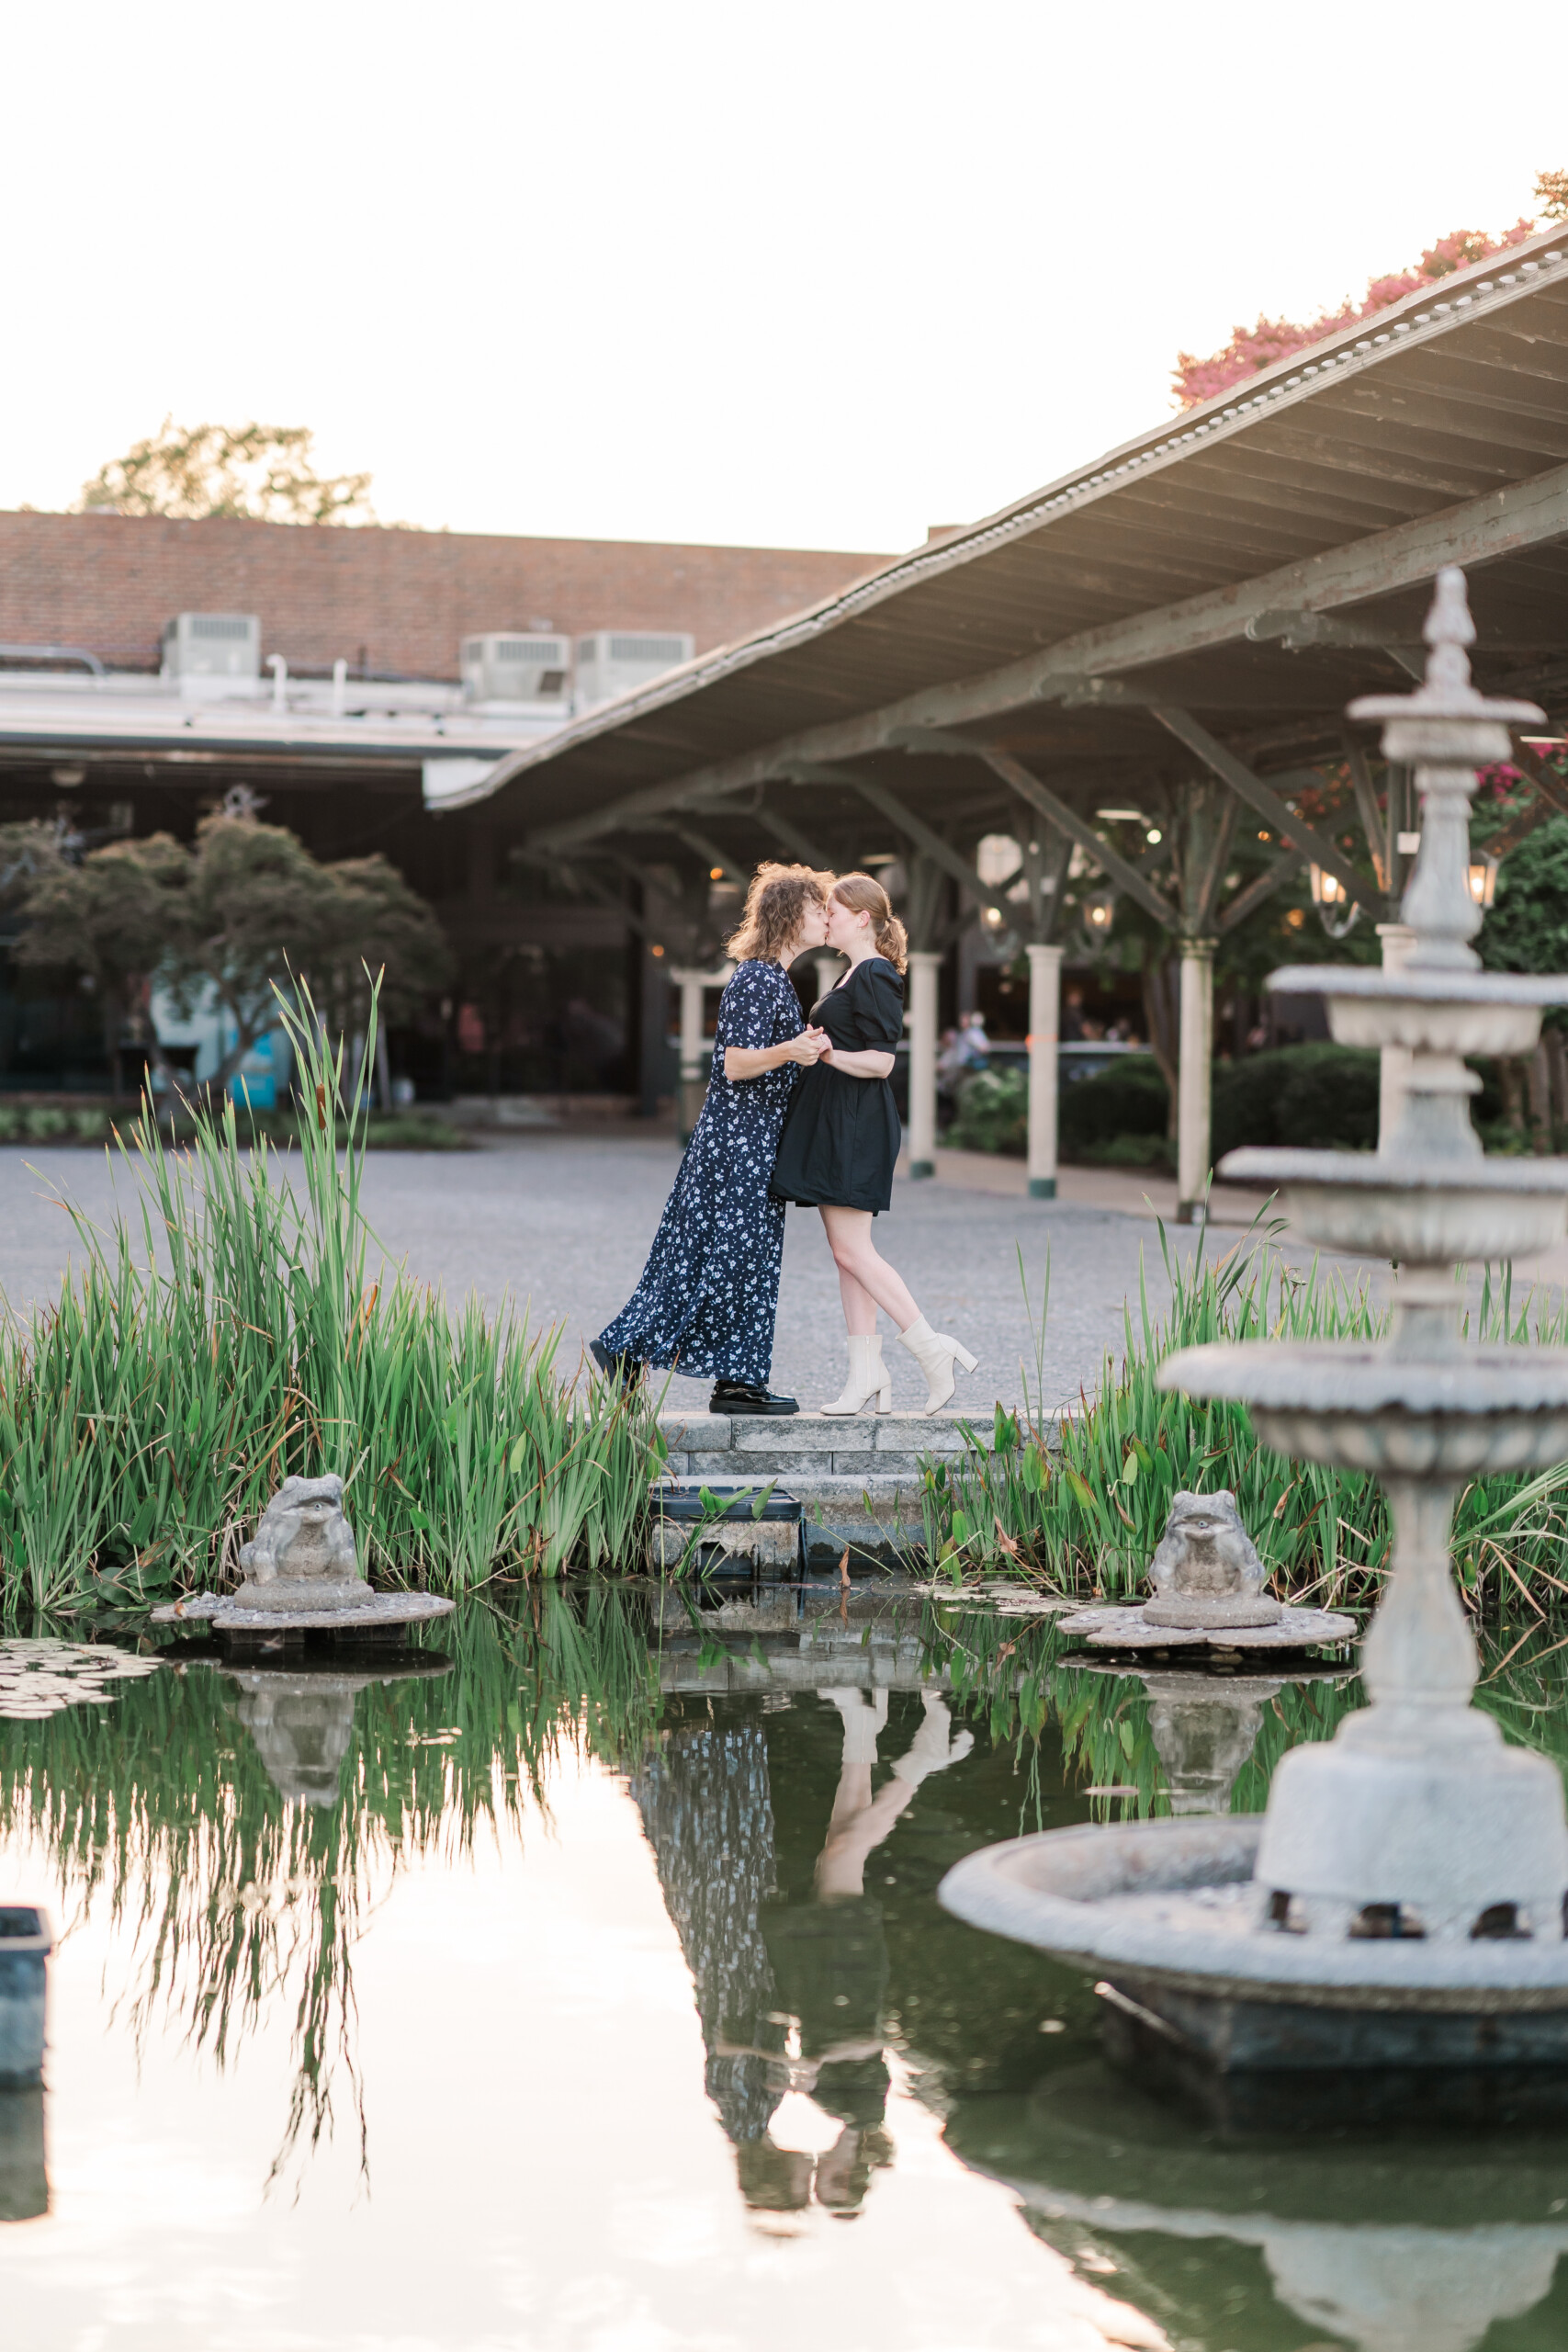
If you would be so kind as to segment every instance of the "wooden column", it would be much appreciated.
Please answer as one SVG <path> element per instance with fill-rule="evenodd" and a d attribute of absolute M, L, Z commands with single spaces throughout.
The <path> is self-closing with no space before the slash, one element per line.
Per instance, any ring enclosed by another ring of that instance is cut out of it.
<path fill-rule="evenodd" d="M 1202 1219 L 1210 1178 L 1213 1028 L 1213 963 L 1216 942 L 1212 939 L 1183 939 L 1180 943 L 1180 972 L 1178 1120 L 1178 1223 L 1195 1224 Z"/>
<path fill-rule="evenodd" d="M 1058 945 L 1030 944 L 1026 950 L 1030 966 L 1029 1073 L 1027 1147 L 1028 1188 L 1031 1198 L 1054 1199 L 1057 1189 L 1057 1127 L 1060 978 L 1064 949 Z"/>
<path fill-rule="evenodd" d="M 703 1066 L 705 1023 L 705 993 L 709 988 L 723 988 L 734 967 L 728 965 L 716 971 L 705 971 L 688 967 L 674 967 L 668 976 L 680 987 L 680 1085 L 678 1109 L 679 1137 L 683 1146 L 689 1140 L 701 1112 L 706 1090 Z"/>
<path fill-rule="evenodd" d="M 939 952 L 916 950 L 908 954 L 910 1043 L 908 1120 L 909 1174 L 914 1179 L 931 1178 L 935 1175 L 937 1020 L 939 983 L 942 956 Z"/>

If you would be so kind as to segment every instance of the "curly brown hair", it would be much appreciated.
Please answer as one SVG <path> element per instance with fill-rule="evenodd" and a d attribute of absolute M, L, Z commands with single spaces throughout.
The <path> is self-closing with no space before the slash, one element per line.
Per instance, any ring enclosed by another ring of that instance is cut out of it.
<path fill-rule="evenodd" d="M 894 913 L 886 888 L 870 875 L 857 872 L 840 876 L 832 885 L 830 895 L 852 912 L 870 912 L 876 952 L 892 963 L 900 976 L 907 970 L 908 941 L 905 927 Z"/>
<path fill-rule="evenodd" d="M 777 960 L 780 951 L 801 933 L 807 905 L 825 906 L 831 878 L 802 865 L 788 865 L 769 861 L 757 867 L 749 888 L 739 926 L 727 943 L 728 955 L 738 962 L 750 959 Z"/>

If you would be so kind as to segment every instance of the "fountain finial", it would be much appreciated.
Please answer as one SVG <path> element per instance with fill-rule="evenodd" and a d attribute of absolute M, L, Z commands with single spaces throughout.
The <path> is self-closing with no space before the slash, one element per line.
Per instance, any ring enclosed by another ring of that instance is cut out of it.
<path fill-rule="evenodd" d="M 1462 694 L 1478 700 L 1471 683 L 1470 664 L 1466 649 L 1475 642 L 1476 630 L 1468 605 L 1465 576 L 1458 566 L 1446 566 L 1438 573 L 1433 601 L 1422 631 L 1429 650 L 1425 679 L 1427 690 L 1447 696 Z"/>

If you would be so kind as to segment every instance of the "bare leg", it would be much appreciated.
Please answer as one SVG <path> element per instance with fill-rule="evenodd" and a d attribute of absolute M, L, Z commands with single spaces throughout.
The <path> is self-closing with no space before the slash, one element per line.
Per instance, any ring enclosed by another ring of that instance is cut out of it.
<path fill-rule="evenodd" d="M 839 1267 L 839 1280 L 847 1329 L 851 1336 L 874 1337 L 877 1329 L 877 1309 L 875 1300 L 852 1274 Z"/>
<path fill-rule="evenodd" d="M 824 1205 L 819 1210 L 839 1272 L 849 1332 L 861 1336 L 874 1331 L 874 1316 L 869 1324 L 852 1321 L 846 1276 L 857 1290 L 890 1316 L 901 1333 L 919 1319 L 919 1310 L 897 1272 L 878 1255 L 872 1239 L 872 1212 Z"/>

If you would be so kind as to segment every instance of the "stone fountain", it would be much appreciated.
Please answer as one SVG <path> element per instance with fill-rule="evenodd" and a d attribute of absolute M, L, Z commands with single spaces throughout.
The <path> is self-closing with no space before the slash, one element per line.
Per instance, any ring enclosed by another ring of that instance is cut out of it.
<path fill-rule="evenodd" d="M 1265 1593 L 1267 1571 L 1244 1527 L 1234 1493 L 1224 1489 L 1199 1495 L 1182 1490 L 1173 1496 L 1167 1529 L 1149 1564 L 1153 1598 L 1142 1604 L 1099 1606 L 1073 1611 L 1059 1621 L 1060 1632 L 1099 1649 L 1295 1650 L 1342 1645 L 1353 1637 L 1356 1622 L 1342 1612 L 1286 1605 Z"/>
<path fill-rule="evenodd" d="M 455 1603 L 444 1597 L 415 1591 L 379 1592 L 371 1587 L 358 1566 L 355 1538 L 343 1507 L 344 1484 L 336 1475 L 310 1480 L 290 1476 L 262 1512 L 255 1537 L 239 1554 L 245 1578 L 232 1594 L 196 1595 L 153 1610 L 153 1622 L 209 1626 L 231 1646 L 273 1648 L 310 1633 L 359 1640 L 391 1634 L 400 1638 L 408 1625 L 450 1613 Z"/>
<path fill-rule="evenodd" d="M 1415 939 L 1404 970 L 1333 967 L 1277 973 L 1271 987 L 1325 998 L 1333 1036 L 1348 1045 L 1404 1047 L 1411 1058 L 1398 1120 L 1372 1155 L 1251 1149 L 1228 1156 L 1226 1175 L 1288 1188 L 1294 1224 L 1316 1245 L 1387 1258 L 1397 1267 L 1391 1327 L 1382 1342 L 1229 1343 L 1182 1351 L 1161 1369 L 1163 1386 L 1247 1405 L 1262 1442 L 1288 1455 L 1374 1473 L 1388 1496 L 1393 1534 L 1386 1589 L 1361 1653 L 1371 1704 L 1348 1717 L 1332 1741 L 1293 1749 L 1276 1770 L 1264 1816 L 1119 1824 L 1011 1841 L 968 1858 L 942 1882 L 942 1900 L 959 1916 L 1081 1962 L 1101 1979 L 1124 2054 L 1181 2060 L 1188 2070 L 1331 2077 L 1354 2105 L 1568 2110 L 1568 1826 L 1559 1770 L 1544 1758 L 1506 1746 L 1495 1720 L 1472 1706 L 1477 1653 L 1452 1581 L 1448 1539 L 1454 1500 L 1467 1480 L 1502 1471 L 1534 1472 L 1568 1459 L 1568 1351 L 1462 1343 L 1456 1262 L 1529 1256 L 1561 1238 L 1568 1215 L 1568 1161 L 1485 1159 L 1469 1118 L 1467 1055 L 1530 1053 L 1547 1005 L 1568 1002 L 1568 979 L 1484 974 L 1470 944 L 1483 922 L 1468 888 L 1468 822 L 1477 768 L 1509 757 L 1508 724 L 1540 720 L 1533 705 L 1483 700 L 1470 682 L 1471 621 L 1461 571 L 1441 572 L 1427 628 L 1427 681 L 1414 695 L 1353 704 L 1352 718 L 1382 720 L 1388 760 L 1414 766 L 1424 809 L 1420 848 L 1402 911 Z"/>

